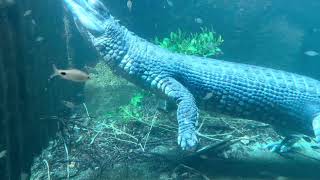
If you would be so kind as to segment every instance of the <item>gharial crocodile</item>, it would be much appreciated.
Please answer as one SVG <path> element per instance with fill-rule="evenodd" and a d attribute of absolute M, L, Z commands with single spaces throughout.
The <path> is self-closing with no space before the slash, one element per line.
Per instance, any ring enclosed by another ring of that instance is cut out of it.
<path fill-rule="evenodd" d="M 273 69 L 243 64 L 193 56 L 189 56 L 170 52 L 142 39 L 119 24 L 117 20 L 111 16 L 107 8 L 98 0 L 64 0 L 65 4 L 72 13 L 76 24 L 81 33 L 96 49 L 111 68 L 113 72 L 146 89 L 166 97 L 177 104 L 178 136 L 178 144 L 184 149 L 193 149 L 198 142 L 196 128 L 199 110 L 197 105 L 205 104 L 206 109 L 238 117 L 260 121 L 267 123 L 278 129 L 311 136 L 315 135 L 316 142 L 320 145 L 320 81 L 304 76 Z"/>

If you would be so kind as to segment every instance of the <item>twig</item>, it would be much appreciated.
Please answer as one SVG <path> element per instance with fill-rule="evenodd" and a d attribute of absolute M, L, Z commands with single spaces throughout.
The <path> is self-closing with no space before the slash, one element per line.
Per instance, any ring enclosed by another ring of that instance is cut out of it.
<path fill-rule="evenodd" d="M 246 140 L 252 140 L 261 136 L 262 135 L 254 135 L 256 136 L 246 137 L 239 137 L 231 140 L 233 141 Z"/>
<path fill-rule="evenodd" d="M 43 160 L 46 165 L 47 169 L 48 180 L 51 180 L 50 174 L 50 170 L 48 162 L 45 158 L 44 160 Z"/>
<path fill-rule="evenodd" d="M 152 120 L 150 128 L 148 133 L 147 134 L 145 142 L 144 141 L 143 152 L 144 152 L 146 145 L 147 142 L 149 138 L 149 136 L 153 127 L 155 121 L 156 115 L 155 115 Z"/>
<path fill-rule="evenodd" d="M 92 145 L 96 138 L 100 133 L 101 132 L 97 132 L 96 134 L 92 139 L 90 143 L 90 145 Z"/>
<path fill-rule="evenodd" d="M 72 50 L 70 46 L 70 40 L 71 36 L 70 29 L 70 22 L 66 15 L 66 11 L 64 11 L 65 15 L 64 13 L 63 21 L 64 25 L 65 37 L 66 49 L 67 53 L 68 65 L 71 66 L 73 65 L 72 61 L 72 57 L 73 53 L 69 52 Z"/>
<path fill-rule="evenodd" d="M 118 133 L 118 135 L 120 134 L 125 135 L 129 137 L 130 137 L 136 141 L 139 141 L 136 137 L 119 129 L 113 126 L 115 125 L 112 124 L 108 125 L 104 123 L 102 124 L 100 124 L 107 128 L 109 128 L 113 130 L 116 136 Z"/>
<path fill-rule="evenodd" d="M 205 118 L 204 118 L 199 127 L 197 130 L 197 132 L 201 132 L 200 131 L 205 121 Z"/>
<path fill-rule="evenodd" d="M 174 125 L 172 126 L 167 125 L 158 123 L 157 125 L 154 125 L 154 127 L 158 127 L 157 128 L 171 132 L 176 132 L 177 127 L 174 127 Z M 137 120 L 137 122 L 139 122 L 143 124 L 149 125 L 151 124 L 147 122 L 142 120 Z"/>
<path fill-rule="evenodd" d="M 87 107 L 85 103 L 83 103 L 83 105 L 86 111 L 86 113 L 89 119 L 90 119 L 90 117 Z"/>
<path fill-rule="evenodd" d="M 69 179 L 70 175 L 69 162 L 69 156 L 68 149 L 65 142 L 64 143 L 64 147 L 66 152 L 67 158 L 67 179 Z"/>
<path fill-rule="evenodd" d="M 227 122 L 223 119 L 221 119 L 223 122 L 236 131 L 241 134 L 245 134 L 243 132 L 239 130 L 240 129 L 236 127 Z"/>
<path fill-rule="evenodd" d="M 122 139 L 115 137 L 111 137 L 114 139 L 120 141 L 129 143 L 137 145 L 141 147 L 141 144 L 139 144 L 136 142 L 135 142 L 128 140 Z"/>
<path fill-rule="evenodd" d="M 180 164 L 179 166 L 183 166 L 182 167 L 187 169 L 190 170 L 190 171 L 195 173 L 199 175 L 204 179 L 206 180 L 210 180 L 211 179 L 204 174 L 198 170 L 189 166 L 188 166 L 184 164 Z"/>
<path fill-rule="evenodd" d="M 199 132 L 197 132 L 197 135 L 201 137 L 206 138 L 210 140 L 220 141 L 224 141 L 221 139 L 214 138 L 209 136 L 211 135 L 206 135 Z"/>

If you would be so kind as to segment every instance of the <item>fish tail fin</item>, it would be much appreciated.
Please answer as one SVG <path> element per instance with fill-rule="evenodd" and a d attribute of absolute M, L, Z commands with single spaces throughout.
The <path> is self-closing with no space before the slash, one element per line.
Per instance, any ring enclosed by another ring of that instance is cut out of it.
<path fill-rule="evenodd" d="M 51 79 L 56 76 L 59 75 L 58 69 L 57 68 L 55 64 L 52 65 L 53 69 L 53 72 L 51 76 L 50 74 L 50 79 Z"/>

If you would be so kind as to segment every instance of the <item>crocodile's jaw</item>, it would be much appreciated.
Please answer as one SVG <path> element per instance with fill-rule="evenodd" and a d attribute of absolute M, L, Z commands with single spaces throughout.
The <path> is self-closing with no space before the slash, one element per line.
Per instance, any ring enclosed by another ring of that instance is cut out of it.
<path fill-rule="evenodd" d="M 111 18 L 107 8 L 98 0 L 64 0 L 65 3 L 67 7 L 72 13 L 78 28 L 82 35 L 86 37 L 90 37 L 90 38 L 99 36 L 103 34 L 108 23 L 108 22 Z"/>

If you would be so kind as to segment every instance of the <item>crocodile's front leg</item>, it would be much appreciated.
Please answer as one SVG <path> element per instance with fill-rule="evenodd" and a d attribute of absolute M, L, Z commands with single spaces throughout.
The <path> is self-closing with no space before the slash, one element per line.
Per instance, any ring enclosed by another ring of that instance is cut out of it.
<path fill-rule="evenodd" d="M 177 118 L 179 127 L 178 130 L 178 143 L 183 150 L 190 150 L 194 148 L 198 141 L 196 135 L 196 128 L 198 117 L 198 109 L 195 100 L 193 96 L 183 85 L 173 78 L 169 77 L 162 81 L 161 89 L 164 94 L 170 99 L 174 101 L 178 105 L 177 112 Z"/>

